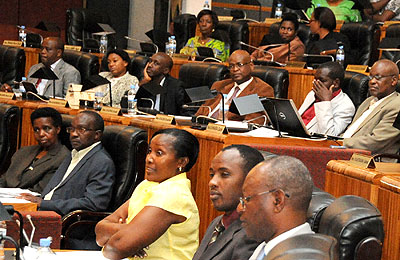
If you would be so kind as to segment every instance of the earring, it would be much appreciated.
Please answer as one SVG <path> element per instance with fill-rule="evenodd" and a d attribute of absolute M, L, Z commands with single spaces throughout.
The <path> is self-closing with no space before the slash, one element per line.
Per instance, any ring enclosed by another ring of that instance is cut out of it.
<path fill-rule="evenodd" d="M 213 27 L 212 32 L 215 32 L 215 29 Z"/>
<path fill-rule="evenodd" d="M 181 165 L 178 169 L 179 172 L 182 172 L 182 168 Z"/>

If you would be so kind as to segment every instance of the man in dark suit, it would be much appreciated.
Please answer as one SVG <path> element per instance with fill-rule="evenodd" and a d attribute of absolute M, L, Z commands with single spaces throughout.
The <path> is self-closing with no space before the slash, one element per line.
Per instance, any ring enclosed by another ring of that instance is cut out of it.
<path fill-rule="evenodd" d="M 77 209 L 95 211 L 102 211 L 106 210 L 110 201 L 114 181 L 115 169 L 113 162 L 110 156 L 101 145 L 101 139 L 104 128 L 104 121 L 98 113 L 91 111 L 82 111 L 73 120 L 70 127 L 67 128 L 67 132 L 70 133 L 70 141 L 73 149 L 71 153 L 62 163 L 52 178 L 44 189 L 40 198 L 24 194 L 22 197 L 30 201 L 37 203 L 40 210 L 55 211 L 61 215 L 64 215 Z"/>
<path fill-rule="evenodd" d="M 180 115 L 182 106 L 184 103 L 184 94 L 183 83 L 177 79 L 174 78 L 169 75 L 173 65 L 173 60 L 166 53 L 158 52 L 151 57 L 148 64 L 146 65 L 144 73 L 144 78 L 140 83 L 140 87 L 136 95 L 136 98 L 138 102 L 138 107 L 149 107 L 149 106 L 166 114 Z M 159 86 L 161 86 L 161 93 L 155 93 L 154 89 Z M 153 101 L 154 105 L 150 102 L 145 99 L 150 99 Z"/>
<path fill-rule="evenodd" d="M 239 97 L 256 94 L 261 97 L 274 97 L 274 91 L 271 86 L 259 78 L 250 76 L 254 68 L 254 65 L 248 52 L 243 50 L 238 50 L 233 52 L 229 59 L 230 79 L 215 82 L 211 88 L 217 90 L 217 91 L 228 95 L 225 101 L 225 105 L 228 107 L 234 97 Z M 217 95 L 214 99 L 206 101 L 199 109 L 195 115 L 204 115 L 216 118 L 221 118 L 221 96 Z M 249 114 L 244 117 L 241 117 L 230 112 L 228 112 L 228 120 L 234 120 L 238 121 L 254 119 L 262 115 L 266 112 Z M 264 120 L 262 118 L 255 122 L 262 123 Z"/>
<path fill-rule="evenodd" d="M 209 226 L 199 247 L 192 260 L 227 260 L 248 259 L 256 247 L 258 243 L 247 238 L 244 230 L 241 226 L 241 222 L 236 208 L 239 203 L 239 199 L 242 195 L 241 188 L 247 173 L 257 164 L 264 160 L 260 152 L 253 148 L 245 145 L 232 145 L 225 148 L 214 157 L 210 167 L 210 173 L 211 179 L 209 183 L 210 193 L 210 198 L 216 210 L 224 212 L 222 216 L 215 218 Z"/>

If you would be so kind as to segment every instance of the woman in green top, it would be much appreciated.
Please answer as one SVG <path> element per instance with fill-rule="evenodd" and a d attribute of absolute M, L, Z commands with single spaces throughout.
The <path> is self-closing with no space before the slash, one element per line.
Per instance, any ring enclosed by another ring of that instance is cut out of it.
<path fill-rule="evenodd" d="M 310 18 L 312 13 L 313 13 L 315 8 L 320 7 L 326 7 L 330 8 L 335 15 L 337 21 L 338 20 L 342 20 L 346 22 L 361 22 L 362 20 L 361 16 L 360 11 L 356 9 L 352 9 L 355 3 L 353 1 L 347 0 L 312 0 L 312 7 L 308 9 L 306 13 Z"/>
<path fill-rule="evenodd" d="M 214 11 L 209 10 L 205 9 L 198 14 L 197 18 L 197 22 L 200 30 L 201 36 L 197 36 L 190 38 L 184 47 L 180 51 L 181 54 L 192 55 L 199 55 L 196 47 L 208 47 L 212 49 L 215 57 L 225 62 L 229 56 L 229 45 L 222 41 L 214 39 L 211 36 L 215 29 L 218 23 L 218 18 Z"/>

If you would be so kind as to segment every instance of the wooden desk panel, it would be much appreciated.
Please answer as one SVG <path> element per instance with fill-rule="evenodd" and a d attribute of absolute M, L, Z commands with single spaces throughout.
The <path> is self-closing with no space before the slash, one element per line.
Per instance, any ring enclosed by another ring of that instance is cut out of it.
<path fill-rule="evenodd" d="M 14 210 L 21 212 L 22 211 L 37 211 L 37 204 L 35 203 L 3 203 L 3 205 L 9 205 L 13 206 Z"/>

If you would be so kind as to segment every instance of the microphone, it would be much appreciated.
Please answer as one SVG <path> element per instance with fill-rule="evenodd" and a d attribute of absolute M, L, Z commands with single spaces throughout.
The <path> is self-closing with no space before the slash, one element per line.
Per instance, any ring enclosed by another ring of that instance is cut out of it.
<path fill-rule="evenodd" d="M 269 52 L 264 49 L 250 45 L 245 43 L 241 41 L 239 41 L 239 44 L 249 47 L 254 49 L 259 50 L 266 53 L 270 54 L 272 58 L 271 61 L 274 61 L 274 55 L 270 52 Z M 275 47 L 278 47 L 285 44 L 282 43 L 280 44 L 272 44 L 264 46 L 267 48 Z"/>
<path fill-rule="evenodd" d="M 136 39 L 132 37 L 126 36 L 124 36 L 125 39 L 141 43 L 149 43 L 153 45 L 156 49 L 155 53 L 158 53 L 159 50 L 157 45 L 152 42 L 147 42 L 142 40 Z"/>
<path fill-rule="evenodd" d="M 154 109 L 155 104 L 153 100 L 150 98 L 140 98 L 140 100 L 144 100 L 152 102 L 151 103 L 151 107 L 149 108 Z"/>
<path fill-rule="evenodd" d="M 246 123 L 247 123 L 251 122 L 260 118 L 264 118 L 264 122 L 263 125 L 265 125 L 267 120 L 267 117 L 265 115 L 261 115 L 261 116 L 256 117 L 252 119 L 246 120 L 243 121 Z"/>
<path fill-rule="evenodd" d="M 139 111 L 137 112 L 142 112 L 146 114 L 156 115 L 159 114 L 164 114 L 163 112 L 156 109 L 144 107 L 139 107 L 138 109 Z"/>
<path fill-rule="evenodd" d="M 330 57 L 333 62 L 334 60 L 333 56 L 329 55 L 325 55 L 313 54 L 303 54 L 303 57 Z"/>
<path fill-rule="evenodd" d="M 23 224 L 23 218 L 22 214 L 18 211 L 16 211 L 12 205 L 4 205 L 4 207 L 10 215 L 14 215 L 14 213 L 18 215 L 19 219 L 19 224 L 20 240 L 19 244 L 21 249 L 23 249 L 24 245 L 24 240 L 23 231 L 24 233 Z"/>
<path fill-rule="evenodd" d="M 277 129 L 276 129 L 278 132 L 278 137 L 282 137 L 281 130 L 280 132 L 280 127 L 278 118 L 278 114 L 276 108 L 275 103 L 270 100 L 270 99 L 263 97 L 264 98 L 260 98 L 261 103 L 263 100 L 267 101 L 271 104 L 272 104 L 274 112 L 274 114 L 276 122 Z"/>
<path fill-rule="evenodd" d="M 209 112 L 208 111 L 208 115 L 211 114 L 211 110 L 212 111 L 210 106 L 201 106 L 187 105 L 186 104 L 182 105 L 183 110 L 184 109 L 193 108 L 198 108 L 203 107 L 208 108 Z"/>

